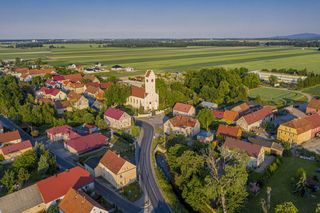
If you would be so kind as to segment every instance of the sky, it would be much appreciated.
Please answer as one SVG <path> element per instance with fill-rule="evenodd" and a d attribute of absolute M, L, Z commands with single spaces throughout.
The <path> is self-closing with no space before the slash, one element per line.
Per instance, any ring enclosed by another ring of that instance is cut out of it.
<path fill-rule="evenodd" d="M 1 0 L 0 25 L 0 39 L 50 39 L 54 38 L 71 39 L 78 39 L 125 38 L 249 38 L 266 37 L 310 32 L 311 33 L 320 33 L 320 0 L 314 0 L 195 0 L 67 0 Z"/>

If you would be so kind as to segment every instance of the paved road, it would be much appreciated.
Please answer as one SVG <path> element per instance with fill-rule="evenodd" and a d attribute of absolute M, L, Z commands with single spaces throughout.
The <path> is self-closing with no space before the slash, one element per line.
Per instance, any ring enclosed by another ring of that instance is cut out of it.
<path fill-rule="evenodd" d="M 159 188 L 158 187 L 155 178 L 154 170 L 152 165 L 151 156 L 152 141 L 154 134 L 154 130 L 153 126 L 142 120 L 137 120 L 137 124 L 143 129 L 143 135 L 140 146 L 140 153 L 138 165 L 138 170 L 140 173 L 141 182 L 146 191 L 151 202 L 153 208 L 153 212 L 162 213 L 171 212 L 170 208 L 166 203 Z"/>
<path fill-rule="evenodd" d="M 0 121 L 3 125 L 5 127 L 12 130 L 18 130 L 23 140 L 30 140 L 33 138 L 21 128 L 9 119 L 5 117 L 2 115 L 0 115 Z"/>

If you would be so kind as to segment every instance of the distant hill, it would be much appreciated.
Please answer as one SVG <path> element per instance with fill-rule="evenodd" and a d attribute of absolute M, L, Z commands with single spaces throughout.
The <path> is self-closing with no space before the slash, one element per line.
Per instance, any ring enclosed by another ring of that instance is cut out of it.
<path fill-rule="evenodd" d="M 320 39 L 320 34 L 312 33 L 299 33 L 301 34 L 296 34 L 281 36 L 276 36 L 270 38 L 274 39 Z"/>

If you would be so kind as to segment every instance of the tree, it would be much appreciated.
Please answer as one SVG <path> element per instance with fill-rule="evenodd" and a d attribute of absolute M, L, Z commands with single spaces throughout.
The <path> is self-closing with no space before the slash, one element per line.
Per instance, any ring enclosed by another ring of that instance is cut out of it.
<path fill-rule="evenodd" d="M 15 161 L 14 161 L 12 165 L 13 169 L 17 172 L 21 169 L 19 168 L 23 168 L 29 171 L 30 172 L 35 168 L 36 164 L 37 158 L 36 154 L 34 150 L 30 150 L 18 156 Z"/>
<path fill-rule="evenodd" d="M 127 99 L 130 95 L 130 87 L 124 84 L 120 83 L 115 83 L 117 84 L 112 84 L 105 93 L 106 104 L 109 106 L 116 105 L 121 105 L 125 104 Z"/>
<path fill-rule="evenodd" d="M 59 213 L 59 209 L 57 205 L 53 204 L 51 205 L 50 205 L 46 212 L 47 213 Z"/>
<path fill-rule="evenodd" d="M 243 79 L 243 84 L 247 86 L 248 88 L 253 89 L 251 88 L 256 88 L 260 83 L 260 79 L 258 75 L 253 73 L 250 73 L 246 75 Z"/>
<path fill-rule="evenodd" d="M 41 156 L 38 163 L 38 173 L 41 174 L 45 174 L 49 167 L 48 160 L 46 156 L 45 155 L 41 155 Z"/>
<path fill-rule="evenodd" d="M 134 125 L 133 127 L 132 125 L 131 131 L 131 135 L 136 138 L 138 138 L 140 134 L 140 128 L 138 126 Z"/>
<path fill-rule="evenodd" d="M 5 159 L 4 157 L 1 153 L 0 155 L 0 161 L 6 160 Z"/>
<path fill-rule="evenodd" d="M 281 204 L 278 204 L 275 208 L 275 213 L 297 213 L 298 211 L 298 210 L 292 202 L 285 202 Z"/>
<path fill-rule="evenodd" d="M 320 213 L 320 203 L 318 203 L 316 209 L 315 208 L 315 213 Z"/>
<path fill-rule="evenodd" d="M 26 181 L 29 179 L 30 175 L 26 169 L 22 168 L 20 168 L 18 172 L 18 176 L 17 174 L 18 179 L 19 180 L 17 180 L 20 185 L 21 185 Z"/>
<path fill-rule="evenodd" d="M 299 168 L 296 173 L 296 179 L 295 177 L 296 181 L 295 188 L 294 192 L 299 194 L 303 197 L 307 189 L 306 184 L 307 175 L 305 170 L 303 168 Z"/>
<path fill-rule="evenodd" d="M 273 75 L 270 75 L 269 79 L 269 83 L 272 85 L 274 85 L 278 83 L 278 77 Z"/>
<path fill-rule="evenodd" d="M 271 191 L 272 191 L 271 187 L 267 187 L 267 202 L 266 200 L 262 198 L 261 201 L 261 206 L 264 213 L 268 213 L 270 211 L 271 195 Z"/>
<path fill-rule="evenodd" d="M 214 120 L 214 116 L 211 110 L 207 108 L 203 108 L 205 109 L 201 109 L 197 116 L 197 118 L 198 118 L 202 128 L 207 129 L 205 130 L 209 131 L 209 127 L 212 123 Z"/>
<path fill-rule="evenodd" d="M 1 183 L 7 188 L 8 192 L 12 192 L 14 188 L 15 180 L 15 173 L 11 170 L 7 170 L 4 174 L 4 175 L 1 180 Z"/>
<path fill-rule="evenodd" d="M 234 152 L 221 147 L 220 152 L 220 156 L 219 161 L 216 157 L 213 149 L 209 149 L 207 157 L 207 162 L 210 172 L 211 178 L 207 180 L 208 182 L 208 186 L 210 189 L 214 199 L 217 201 L 221 208 L 223 213 L 230 212 L 234 212 L 238 209 L 243 205 L 248 194 L 246 190 L 246 186 L 248 175 L 246 168 L 248 156 L 243 153 L 239 152 Z"/>
<path fill-rule="evenodd" d="M 102 129 L 106 129 L 108 126 L 107 122 L 98 115 L 96 117 L 95 124 L 98 128 Z"/>

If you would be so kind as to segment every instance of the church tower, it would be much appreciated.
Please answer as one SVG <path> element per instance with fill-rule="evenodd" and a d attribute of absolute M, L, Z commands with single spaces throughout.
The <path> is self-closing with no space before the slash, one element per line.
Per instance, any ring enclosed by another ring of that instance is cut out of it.
<path fill-rule="evenodd" d="M 145 93 L 150 94 L 155 94 L 156 92 L 155 82 L 156 78 L 155 74 L 152 70 L 148 70 L 145 75 Z"/>

